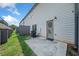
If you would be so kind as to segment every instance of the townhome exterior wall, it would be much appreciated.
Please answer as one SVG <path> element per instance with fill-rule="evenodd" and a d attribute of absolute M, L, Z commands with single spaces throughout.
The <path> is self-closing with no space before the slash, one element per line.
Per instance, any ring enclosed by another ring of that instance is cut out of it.
<path fill-rule="evenodd" d="M 53 20 L 54 34 L 54 39 L 56 40 L 65 41 L 63 42 L 74 44 L 75 42 L 74 43 L 75 39 L 75 5 L 72 3 L 56 3 L 58 4 L 54 3 L 50 4 L 49 3 L 47 4 L 39 4 L 36 6 L 37 7 L 33 9 L 35 10 L 31 10 L 33 11 L 22 21 L 24 21 L 23 25 L 32 26 L 33 24 L 37 24 L 37 33 L 38 33 L 42 34 L 40 35 L 46 38 L 46 34 L 47 36 L 46 31 L 46 22 L 49 20 Z M 56 18 L 58 19 L 55 19 Z"/>

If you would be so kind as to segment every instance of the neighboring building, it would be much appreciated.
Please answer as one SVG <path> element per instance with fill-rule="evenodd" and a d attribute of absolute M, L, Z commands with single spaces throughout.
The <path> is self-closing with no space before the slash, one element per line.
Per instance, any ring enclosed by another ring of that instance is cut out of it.
<path fill-rule="evenodd" d="M 37 35 L 39 32 L 40 36 L 53 40 L 54 38 L 54 40 L 58 40 L 66 43 L 72 44 L 76 44 L 77 48 L 78 46 L 78 26 L 76 25 L 78 25 L 77 21 L 78 23 L 78 18 L 75 16 L 78 16 L 77 12 L 78 14 L 77 8 L 78 10 L 77 6 L 78 8 L 78 4 L 70 3 L 52 3 L 48 4 L 50 3 L 47 4 L 43 3 L 45 4 L 40 3 L 42 4 L 34 4 L 33 8 L 32 8 L 24 18 L 19 24 L 20 25 L 29 26 L 32 28 L 30 30 L 31 32 L 33 28 L 32 27 L 34 25 L 36 25 L 37 31 Z"/>
<path fill-rule="evenodd" d="M 8 23 L 0 17 L 0 23 L 4 24 L 8 26 Z"/>
<path fill-rule="evenodd" d="M 8 23 L 1 18 L 0 19 L 0 44 L 6 43 L 8 39 L 11 35 L 12 28 L 8 26 Z"/>
<path fill-rule="evenodd" d="M 6 43 L 11 34 L 10 31 L 13 29 L 5 25 L 0 23 L 0 44 Z"/>

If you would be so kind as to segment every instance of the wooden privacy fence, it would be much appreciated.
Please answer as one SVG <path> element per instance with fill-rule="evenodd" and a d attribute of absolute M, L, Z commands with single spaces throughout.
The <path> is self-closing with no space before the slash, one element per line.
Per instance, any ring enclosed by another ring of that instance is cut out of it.
<path fill-rule="evenodd" d="M 12 29 L 9 27 L 3 24 L 0 24 L 0 44 L 6 43 L 8 38 L 9 38 L 12 32 Z"/>
<path fill-rule="evenodd" d="M 16 32 L 20 34 L 21 35 L 30 35 L 30 26 L 20 26 L 16 28 Z"/>

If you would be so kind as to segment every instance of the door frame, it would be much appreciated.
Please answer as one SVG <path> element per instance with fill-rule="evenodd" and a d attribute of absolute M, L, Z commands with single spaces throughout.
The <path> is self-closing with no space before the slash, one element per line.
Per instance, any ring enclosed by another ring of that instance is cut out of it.
<path fill-rule="evenodd" d="M 49 40 L 53 41 L 54 39 L 54 25 L 53 20 L 50 20 L 46 21 L 46 39 Z M 53 33 L 52 37 L 53 36 L 52 40 L 51 38 L 48 38 L 48 21 L 52 21 L 52 24 L 53 28 L 52 26 L 53 31 L 52 29 L 53 32 L 52 35 Z"/>

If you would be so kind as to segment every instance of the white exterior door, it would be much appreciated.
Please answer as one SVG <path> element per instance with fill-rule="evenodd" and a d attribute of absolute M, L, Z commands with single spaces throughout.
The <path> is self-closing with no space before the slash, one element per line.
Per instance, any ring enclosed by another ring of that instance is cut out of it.
<path fill-rule="evenodd" d="M 54 39 L 53 34 L 53 20 L 49 20 L 48 22 L 47 20 L 47 39 L 53 40 Z"/>

